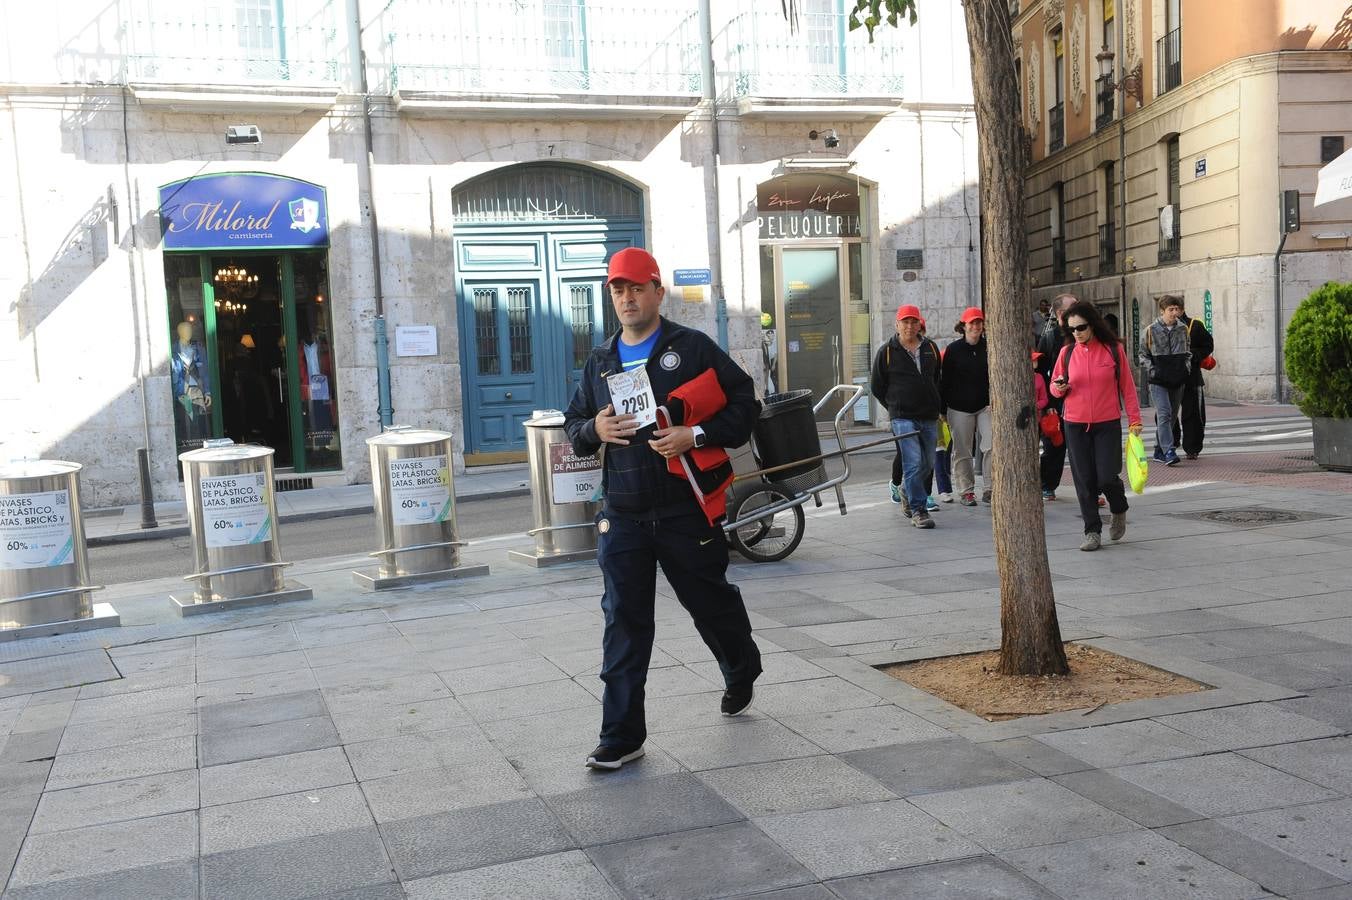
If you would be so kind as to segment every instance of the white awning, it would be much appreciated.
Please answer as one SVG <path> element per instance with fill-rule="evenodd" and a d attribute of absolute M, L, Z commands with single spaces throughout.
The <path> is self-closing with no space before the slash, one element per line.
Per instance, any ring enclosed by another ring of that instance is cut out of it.
<path fill-rule="evenodd" d="M 1352 150 L 1348 150 L 1322 168 L 1318 174 L 1318 184 L 1314 202 L 1316 207 L 1329 202 L 1352 196 Z"/>

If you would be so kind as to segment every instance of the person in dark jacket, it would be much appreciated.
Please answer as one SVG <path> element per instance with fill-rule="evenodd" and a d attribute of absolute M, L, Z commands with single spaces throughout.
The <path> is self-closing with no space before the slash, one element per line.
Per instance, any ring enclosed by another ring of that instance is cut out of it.
<path fill-rule="evenodd" d="M 955 485 L 962 505 L 976 506 L 973 448 L 979 443 L 985 489 L 982 496 L 984 502 L 991 503 L 991 418 L 989 373 L 984 326 L 984 314 L 980 308 L 970 307 L 961 314 L 960 321 L 963 327 L 963 339 L 951 342 L 944 350 L 941 372 L 941 393 L 952 438 L 952 461 Z"/>
<path fill-rule="evenodd" d="M 656 260 L 644 250 L 627 247 L 610 258 L 607 283 L 621 329 L 591 353 L 564 419 L 576 455 L 593 455 L 604 447 L 602 482 L 605 502 L 596 524 L 599 533 L 597 559 L 604 577 L 603 710 L 599 745 L 586 759 L 587 767 L 611 771 L 643 755 L 647 733 L 644 710 L 645 685 L 655 632 L 654 617 L 656 567 L 660 568 L 721 668 L 726 687 L 721 703 L 723 715 L 741 715 L 752 703 L 754 682 L 763 669 L 740 591 L 726 580 L 729 548 L 719 525 L 708 521 L 688 480 L 670 473 L 668 461 L 699 447 L 739 447 L 748 441 L 760 409 L 751 378 L 705 334 L 664 319 L 658 313 L 664 293 Z M 693 426 L 658 427 L 653 415 L 673 392 L 712 369 L 726 401 L 722 408 Z"/>
<path fill-rule="evenodd" d="M 1202 449 L 1206 424 L 1206 415 L 1202 361 L 1214 353 L 1214 338 L 1201 319 L 1188 316 L 1185 310 L 1179 320 L 1187 327 L 1191 354 L 1189 377 L 1184 385 L 1180 405 L 1180 414 L 1174 424 L 1175 447 L 1181 446 L 1189 460 L 1197 460 Z"/>
<path fill-rule="evenodd" d="M 940 355 L 936 343 L 921 336 L 922 319 L 918 306 L 902 305 L 896 313 L 896 334 L 877 352 L 871 371 L 870 384 L 871 394 L 888 409 L 894 436 L 916 431 L 916 437 L 901 440 L 904 493 L 912 524 L 918 528 L 934 528 L 934 520 L 928 515 L 926 484 L 931 475 L 938 433 L 938 421 L 944 411 L 940 390 Z"/>
<path fill-rule="evenodd" d="M 1065 313 L 1078 299 L 1072 294 L 1061 294 L 1054 299 L 1052 305 L 1054 316 L 1049 316 L 1036 349 L 1040 354 L 1036 370 L 1038 375 L 1049 387 L 1050 375 L 1056 356 L 1067 343 L 1068 335 L 1064 328 Z M 1063 440 L 1059 445 L 1045 435 L 1041 435 L 1042 452 L 1040 463 L 1040 476 L 1043 501 L 1054 501 L 1061 482 L 1066 460 L 1066 446 Z M 1060 417 L 1062 411 L 1062 399 L 1052 395 L 1050 408 Z"/>
<path fill-rule="evenodd" d="M 1183 310 L 1183 301 L 1179 295 L 1165 294 L 1158 299 L 1160 315 L 1143 330 L 1139 359 L 1150 388 L 1151 403 L 1154 408 L 1156 439 L 1153 457 L 1169 466 L 1178 466 L 1179 460 L 1175 448 L 1175 423 L 1181 404 L 1183 388 L 1190 376 L 1191 358 L 1187 328 L 1180 320 Z"/>

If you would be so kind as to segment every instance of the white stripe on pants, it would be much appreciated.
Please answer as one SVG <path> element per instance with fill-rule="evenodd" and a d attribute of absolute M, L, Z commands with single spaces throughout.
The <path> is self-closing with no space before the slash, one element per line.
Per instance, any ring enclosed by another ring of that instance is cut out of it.
<path fill-rule="evenodd" d="M 991 487 L 990 455 L 992 443 L 991 434 L 991 410 L 989 406 L 975 413 L 962 412 L 951 408 L 947 411 L 947 420 L 952 437 L 951 452 L 954 489 L 959 495 L 975 491 L 975 481 L 973 460 L 974 440 L 978 432 L 982 457 L 981 468 L 986 489 Z"/>

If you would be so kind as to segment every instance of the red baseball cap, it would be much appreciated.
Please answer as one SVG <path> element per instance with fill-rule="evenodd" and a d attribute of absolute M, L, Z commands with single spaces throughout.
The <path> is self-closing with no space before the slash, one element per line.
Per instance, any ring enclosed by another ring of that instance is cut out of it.
<path fill-rule="evenodd" d="M 969 323 L 975 320 L 982 320 L 984 323 L 984 312 L 980 308 L 974 307 L 967 307 L 961 314 L 960 321 L 964 323 Z"/>
<path fill-rule="evenodd" d="M 903 305 L 898 308 L 896 315 L 896 320 L 900 321 L 905 318 L 913 318 L 923 322 L 923 318 L 918 307 L 914 305 Z"/>
<path fill-rule="evenodd" d="M 622 280 L 638 283 L 653 281 L 661 281 L 660 269 L 654 257 L 645 249 L 630 247 L 619 251 L 610 258 L 608 266 L 607 284 L 615 280 Z"/>
<path fill-rule="evenodd" d="M 1035 350 L 1031 350 L 1031 360 L 1035 361 L 1040 358 L 1043 354 L 1039 351 Z"/>

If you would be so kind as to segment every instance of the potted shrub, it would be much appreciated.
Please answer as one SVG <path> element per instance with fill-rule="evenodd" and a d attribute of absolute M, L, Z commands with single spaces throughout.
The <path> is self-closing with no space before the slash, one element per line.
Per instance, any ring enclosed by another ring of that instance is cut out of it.
<path fill-rule="evenodd" d="M 1287 375 L 1296 389 L 1299 408 L 1312 419 L 1315 461 L 1323 468 L 1341 471 L 1352 471 L 1352 284 L 1329 282 L 1310 294 L 1299 306 L 1287 327 L 1284 356 Z"/>

